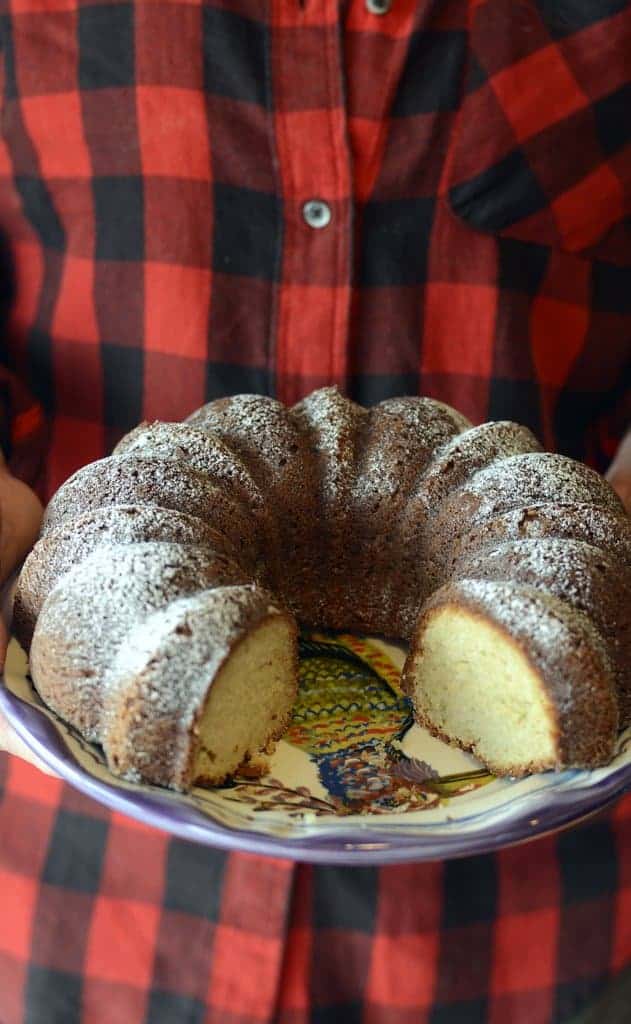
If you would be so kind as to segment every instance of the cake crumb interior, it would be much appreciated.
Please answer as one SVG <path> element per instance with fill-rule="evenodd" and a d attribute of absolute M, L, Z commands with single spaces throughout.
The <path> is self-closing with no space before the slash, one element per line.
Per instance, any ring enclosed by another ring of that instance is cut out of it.
<path fill-rule="evenodd" d="M 194 777 L 197 784 L 213 785 L 235 772 L 243 761 L 261 751 L 273 736 L 278 736 L 287 724 L 296 694 L 293 632 L 290 625 L 279 617 L 275 616 L 264 621 L 238 644 L 213 681 L 199 725 L 199 739 L 194 766 Z"/>
<path fill-rule="evenodd" d="M 461 608 L 449 606 L 434 611 L 426 624 L 421 647 L 412 668 L 413 698 L 417 710 L 437 732 L 466 749 L 501 773 L 523 774 L 525 766 L 554 767 L 557 760 L 555 713 L 544 691 L 541 680 L 525 655 L 505 633 L 495 625 Z"/>

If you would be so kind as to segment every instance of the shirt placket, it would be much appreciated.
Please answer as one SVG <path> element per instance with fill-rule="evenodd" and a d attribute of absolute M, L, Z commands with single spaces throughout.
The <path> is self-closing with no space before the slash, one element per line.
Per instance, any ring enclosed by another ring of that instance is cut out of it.
<path fill-rule="evenodd" d="M 277 170 L 283 213 L 282 253 L 279 261 L 273 353 L 277 397 L 288 404 L 295 401 L 317 386 L 346 383 L 352 270 L 352 173 L 345 101 L 339 1 L 335 0 L 271 0 L 270 71 Z"/>

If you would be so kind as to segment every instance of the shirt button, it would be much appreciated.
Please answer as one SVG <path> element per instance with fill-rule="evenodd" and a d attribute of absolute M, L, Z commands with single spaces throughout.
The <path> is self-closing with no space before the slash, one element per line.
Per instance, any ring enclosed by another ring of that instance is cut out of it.
<path fill-rule="evenodd" d="M 303 217 L 306 223 L 312 228 L 318 229 L 326 227 L 329 223 L 332 215 L 329 205 L 323 201 L 314 199 L 306 202 L 303 206 Z"/>
<path fill-rule="evenodd" d="M 386 14 L 390 11 L 392 4 L 392 0 L 365 0 L 366 9 L 372 14 L 381 16 Z"/>

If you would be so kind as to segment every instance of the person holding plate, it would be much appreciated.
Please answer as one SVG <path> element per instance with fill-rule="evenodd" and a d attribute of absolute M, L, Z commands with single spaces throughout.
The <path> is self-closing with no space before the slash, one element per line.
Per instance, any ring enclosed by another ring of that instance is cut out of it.
<path fill-rule="evenodd" d="M 525 422 L 546 446 L 603 470 L 631 509 L 630 361 L 631 349 L 631 13 L 624 3 L 398 0 L 238 0 L 226 2 L 8 0 L 2 20 L 2 147 L 0 151 L 0 222 L 3 228 L 0 441 L 7 460 L 0 473 L 0 562 L 5 579 L 37 536 L 42 502 L 78 467 L 105 454 L 140 419 L 178 420 L 211 398 L 242 392 L 269 393 L 290 404 L 318 386 L 333 384 L 364 405 L 398 394 L 426 394 L 456 406 L 474 422 L 507 418 Z M 35 767 L 31 756 L 3 721 L 0 810 L 0 1018 L 4 1024 L 421 1024 L 580 1024 L 627 1021 L 631 950 L 631 797 L 593 821 L 522 847 L 448 862 L 372 868 L 318 867 L 195 846 L 107 811 Z"/>

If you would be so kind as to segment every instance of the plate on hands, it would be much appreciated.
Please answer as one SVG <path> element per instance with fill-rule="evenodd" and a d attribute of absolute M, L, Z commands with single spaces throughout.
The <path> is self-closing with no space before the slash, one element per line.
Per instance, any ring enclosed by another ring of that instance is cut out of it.
<path fill-rule="evenodd" d="M 155 786 L 128 783 L 109 773 L 101 747 L 88 742 L 42 703 L 28 675 L 26 655 L 14 640 L 10 644 L 0 696 L 0 707 L 29 748 L 64 780 L 108 807 L 184 839 L 218 847 L 322 863 L 367 865 L 453 858 L 491 851 L 570 825 L 599 810 L 631 788 L 631 728 L 620 735 L 614 761 L 603 769 L 540 773 L 520 779 L 496 778 L 470 756 L 437 740 L 413 722 L 409 701 L 400 692 L 399 678 L 406 651 L 375 638 L 305 632 L 301 637 L 299 694 L 290 728 L 275 750 L 225 786 L 180 794 Z"/>

